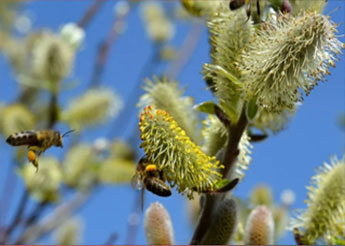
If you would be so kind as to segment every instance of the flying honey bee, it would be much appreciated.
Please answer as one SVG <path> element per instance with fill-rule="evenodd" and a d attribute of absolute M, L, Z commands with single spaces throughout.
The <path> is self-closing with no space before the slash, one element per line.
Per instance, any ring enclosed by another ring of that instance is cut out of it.
<path fill-rule="evenodd" d="M 36 153 L 38 156 L 42 153 L 47 149 L 53 146 L 63 147 L 62 138 L 74 130 L 67 131 L 66 133 L 62 134 L 58 131 L 47 129 L 49 130 L 29 131 L 24 131 L 15 133 L 10 135 L 6 140 L 7 143 L 13 146 L 19 146 L 28 145 L 28 154 L 27 156 L 29 161 L 38 169 L 38 162 L 36 158 Z"/>
<path fill-rule="evenodd" d="M 145 158 L 141 158 L 137 166 L 136 172 L 131 181 L 132 187 L 142 191 L 141 196 L 141 207 L 143 210 L 143 202 L 144 190 L 146 189 L 151 192 L 159 196 L 166 197 L 170 196 L 172 193 L 170 187 L 165 183 L 162 172 L 158 170 L 157 166 L 154 164 L 150 164 Z"/>
<path fill-rule="evenodd" d="M 252 1 L 254 0 L 230 0 L 229 6 L 230 8 L 230 10 L 236 10 L 240 8 L 245 5 L 246 5 L 246 11 L 248 19 L 250 18 L 251 13 L 251 9 Z M 260 16 L 260 5 L 259 0 L 256 0 L 256 4 L 257 12 L 258 16 Z"/>

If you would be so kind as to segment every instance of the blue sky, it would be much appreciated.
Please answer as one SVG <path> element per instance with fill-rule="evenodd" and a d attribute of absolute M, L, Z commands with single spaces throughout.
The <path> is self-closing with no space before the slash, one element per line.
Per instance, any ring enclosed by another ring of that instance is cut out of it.
<path fill-rule="evenodd" d="M 339 115 L 345 112 L 345 88 L 344 84 L 345 72 L 345 60 L 342 56 L 335 69 L 331 69 L 331 74 L 328 78 L 328 82 L 322 83 L 314 89 L 297 111 L 296 117 L 290 122 L 287 129 L 263 142 L 254 145 L 251 165 L 243 181 L 233 193 L 239 197 L 246 198 L 255 185 L 263 183 L 270 185 L 273 189 L 274 197 L 278 202 L 281 191 L 291 188 L 296 194 L 296 200 L 293 209 L 300 208 L 305 208 L 304 202 L 307 192 L 306 187 L 309 183 L 309 178 L 315 174 L 315 169 L 334 155 L 341 159 L 345 149 L 345 133 L 337 123 Z M 135 200 L 135 194 L 129 186 L 106 186 L 98 190 L 89 201 L 77 214 L 81 216 L 85 224 L 82 244 L 102 244 L 112 232 L 117 232 L 119 237 L 116 243 L 121 244 L 125 243 L 127 220 Z M 149 58 L 153 50 L 142 23 L 137 9 L 129 15 L 125 34 L 118 39 L 109 56 L 109 61 L 106 66 L 102 85 L 113 89 L 124 98 L 128 96 L 140 72 L 142 67 Z M 61 98 L 61 104 L 65 105 L 67 100 L 82 92 L 89 82 L 99 41 L 106 35 L 112 22 L 113 6 L 117 1 L 107 1 L 86 31 L 86 38 L 77 57 L 73 77 L 80 81 L 79 86 L 70 91 L 66 91 Z M 23 9 L 30 12 L 33 17 L 33 28 L 50 28 L 55 31 L 64 23 L 77 21 L 92 1 L 45 1 L 41 0 L 26 3 Z M 205 89 L 205 85 L 200 74 L 202 64 L 209 61 L 209 46 L 207 40 L 207 32 L 205 28 L 200 42 L 189 62 L 183 69 L 178 78 L 182 87 L 186 87 L 186 94 L 194 97 L 196 103 L 212 99 L 211 93 Z M 158 201 L 162 202 L 169 212 L 174 226 L 176 243 L 185 244 L 189 242 L 192 234 L 185 207 L 185 198 L 178 194 L 174 194 L 169 198 L 161 198 L 147 193 L 145 205 L 148 206 L 151 202 Z M 18 93 L 18 86 L 12 77 L 10 68 L 1 55 L 0 60 L 0 102 L 13 102 Z M 333 20 L 337 23 L 344 23 L 345 2 L 330 0 L 327 6 L 326 13 L 340 5 L 340 9 L 331 15 Z M 11 150 L 2 140 L 0 147 L 6 154 L 0 156 L 0 183 L 3 187 L 4 172 L 8 167 Z M 104 127 L 93 127 L 82 137 L 87 141 L 92 141 L 97 138 L 107 136 L 109 125 Z M 171 43 L 180 46 L 190 27 L 181 22 L 176 24 L 177 33 Z M 136 244 L 146 244 L 142 223 L 140 225 Z M 22 186 L 21 181 L 16 187 L 14 195 L 16 201 L 20 197 Z M 288 234 L 280 243 L 293 244 L 292 235 Z M 345 34 L 344 24 L 339 27 L 339 34 Z M 164 69 L 164 65 L 157 69 L 157 73 Z M 51 239 L 47 237 L 44 242 L 49 243 Z M 136 121 L 134 110 L 132 122 Z M 11 207 L 15 207 L 14 200 Z"/>

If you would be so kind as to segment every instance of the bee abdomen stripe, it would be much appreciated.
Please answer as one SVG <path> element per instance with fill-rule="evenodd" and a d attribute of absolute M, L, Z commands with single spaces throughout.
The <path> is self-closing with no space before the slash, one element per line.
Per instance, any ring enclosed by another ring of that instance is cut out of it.
<path fill-rule="evenodd" d="M 38 142 L 36 133 L 31 131 L 23 131 L 25 132 L 20 132 L 10 135 L 6 140 L 7 143 L 14 146 L 27 145 L 36 145 Z"/>
<path fill-rule="evenodd" d="M 154 181 L 154 180 L 150 179 L 152 180 L 147 181 L 146 184 L 146 189 L 159 196 L 166 197 L 171 195 L 171 191 L 168 185 L 166 185 L 163 181 L 159 180 Z"/>

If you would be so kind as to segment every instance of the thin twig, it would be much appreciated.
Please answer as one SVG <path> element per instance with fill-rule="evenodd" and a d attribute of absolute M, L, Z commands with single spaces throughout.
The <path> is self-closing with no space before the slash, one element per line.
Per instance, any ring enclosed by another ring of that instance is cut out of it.
<path fill-rule="evenodd" d="M 126 127 L 132 129 L 133 129 L 130 119 L 132 115 L 134 109 L 135 111 L 135 106 L 138 101 L 140 94 L 142 90 L 140 86 L 146 76 L 151 76 L 155 69 L 161 62 L 159 53 L 160 55 L 161 45 L 154 44 L 153 51 L 150 57 L 144 65 L 140 71 L 139 76 L 138 74 L 137 80 L 125 102 L 125 106 L 118 116 L 116 122 L 113 123 L 113 127 L 110 129 L 109 136 L 112 137 L 118 136 L 118 134 L 123 132 Z"/>
<path fill-rule="evenodd" d="M 57 93 L 53 92 L 51 92 L 50 97 L 49 107 L 48 118 L 47 127 L 48 129 L 52 129 L 56 123 L 58 119 L 58 102 Z"/>
<path fill-rule="evenodd" d="M 104 70 L 110 51 L 116 40 L 122 33 L 126 22 L 126 19 L 130 11 L 128 11 L 124 14 L 118 14 L 114 16 L 113 22 L 110 28 L 106 37 L 99 45 L 97 56 L 94 66 L 93 72 L 91 78 L 90 85 L 92 86 L 96 86 L 100 84 L 103 76 Z"/>
<path fill-rule="evenodd" d="M 87 193 L 77 193 L 72 199 L 56 208 L 53 214 L 48 215 L 46 218 L 42 219 L 42 222 L 32 226 L 28 227 L 20 237 L 14 244 L 31 244 L 37 241 L 41 237 L 47 234 L 60 225 L 67 219 L 70 218 L 73 213 L 76 209 L 80 208 L 81 205 L 85 203 L 89 194 Z"/>
<path fill-rule="evenodd" d="M 103 0 L 95 0 L 93 3 L 87 10 L 78 22 L 78 26 L 85 29 L 90 22 L 92 18 L 93 18 L 105 1 Z"/>
<path fill-rule="evenodd" d="M 25 189 L 24 193 L 23 193 L 19 203 L 19 205 L 11 223 L 7 228 L 4 234 L 4 237 L 1 243 L 2 243 L 6 244 L 8 239 L 13 231 L 16 227 L 22 220 L 23 214 L 28 201 L 29 195 L 28 191 Z"/>
<path fill-rule="evenodd" d="M 0 212 L 1 210 L 0 219 L 0 229 L 2 226 L 1 227 L 3 220 L 7 217 L 4 215 L 8 214 L 8 209 L 10 206 L 16 185 L 18 180 L 15 176 L 13 171 L 13 167 L 16 166 L 10 163 L 6 171 L 5 178 L 4 186 L 1 194 L 0 203 Z M 16 164 L 15 158 L 12 159 L 14 159 L 11 163 Z M 4 238 L 2 237 L 0 236 L 0 238 Z"/>
<path fill-rule="evenodd" d="M 111 233 L 109 237 L 105 242 L 103 245 L 113 245 L 114 243 L 118 238 L 118 233 L 114 232 L 112 233 Z"/>
<path fill-rule="evenodd" d="M 45 201 L 42 201 L 33 209 L 31 215 L 29 215 L 27 219 L 24 223 L 24 225 L 25 227 L 30 226 L 35 223 L 40 216 L 42 212 L 43 212 L 45 208 L 49 203 Z"/>
<path fill-rule="evenodd" d="M 203 32 L 205 26 L 204 23 L 203 23 L 198 22 L 193 24 L 190 31 L 185 39 L 181 48 L 179 51 L 177 56 L 178 58 L 171 63 L 167 69 L 166 74 L 169 78 L 174 79 L 176 79 L 191 57 L 197 46 L 199 42 Z"/>
<path fill-rule="evenodd" d="M 138 231 L 139 220 L 138 222 L 133 224 L 128 221 L 127 228 L 126 236 L 125 245 L 134 245 L 136 240 L 136 236 Z M 136 192 L 134 201 L 132 211 L 130 215 L 137 214 L 139 215 L 141 211 L 141 202 L 144 202 L 142 201 L 141 200 L 141 192 Z"/>

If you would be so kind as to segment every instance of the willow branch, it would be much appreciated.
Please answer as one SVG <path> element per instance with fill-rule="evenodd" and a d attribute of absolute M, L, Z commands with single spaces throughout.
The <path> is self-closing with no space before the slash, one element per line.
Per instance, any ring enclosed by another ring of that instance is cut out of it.
<path fill-rule="evenodd" d="M 222 161 L 224 168 L 222 171 L 223 178 L 227 177 L 235 162 L 239 153 L 238 145 L 243 134 L 248 124 L 248 120 L 246 114 L 246 104 L 244 104 L 240 117 L 237 123 L 229 128 L 229 136 L 223 160 Z M 190 245 L 198 245 L 202 244 L 202 240 L 208 229 L 209 229 L 213 213 L 218 201 L 219 201 L 226 195 L 222 194 L 217 195 L 206 195 L 205 203 L 198 222 L 197 226 L 195 230 Z"/>
<path fill-rule="evenodd" d="M 43 212 L 45 208 L 49 203 L 45 201 L 42 201 L 33 209 L 31 214 L 28 217 L 24 224 L 25 227 L 29 226 L 35 223 L 40 216 L 42 212 Z"/>
<path fill-rule="evenodd" d="M 198 43 L 199 43 L 201 37 L 204 29 L 204 23 L 202 23 L 198 22 L 193 24 L 190 31 L 185 39 L 181 48 L 178 53 L 177 58 L 177 59 L 172 62 L 168 68 L 166 72 L 167 76 L 172 79 L 176 79 L 182 70 L 188 62 L 196 48 Z"/>
<path fill-rule="evenodd" d="M 78 26 L 85 29 L 86 27 L 95 15 L 99 10 L 104 3 L 106 1 L 102 0 L 95 0 L 93 3 L 87 10 L 78 22 Z"/>
<path fill-rule="evenodd" d="M 112 233 L 111 233 L 109 237 L 105 242 L 103 245 L 114 245 L 114 243 L 118 238 L 118 233 L 114 232 Z"/>
<path fill-rule="evenodd" d="M 124 129 L 128 128 L 133 129 L 132 125 L 129 123 L 134 123 L 130 121 L 133 114 L 132 114 L 136 107 L 136 103 L 137 103 L 140 96 L 140 93 L 142 90 L 140 86 L 144 78 L 148 76 L 151 76 L 155 69 L 159 65 L 160 61 L 160 56 L 161 46 L 156 43 L 153 47 L 153 51 L 149 59 L 145 63 L 141 69 L 138 76 L 136 81 L 130 92 L 130 94 L 126 99 L 125 104 L 124 102 L 125 109 L 120 112 L 115 123 L 113 123 L 113 127 L 110 129 L 109 136 L 114 137 L 118 135 L 119 131 L 123 134 Z M 135 127 L 137 126 L 135 123 Z"/>
<path fill-rule="evenodd" d="M 100 84 L 103 76 L 104 70 L 111 48 L 114 44 L 118 37 L 122 34 L 126 21 L 126 19 L 130 11 L 128 11 L 124 14 L 119 14 L 115 15 L 113 22 L 110 28 L 106 37 L 99 45 L 97 56 L 94 66 L 93 71 L 90 82 L 91 86 L 96 86 Z"/>
<path fill-rule="evenodd" d="M 49 105 L 48 120 L 47 126 L 49 130 L 50 129 L 53 128 L 56 123 L 58 119 L 58 104 L 57 100 L 58 100 L 56 92 L 51 92 Z"/>
<path fill-rule="evenodd" d="M 135 244 L 137 232 L 138 232 L 139 220 L 138 223 L 132 223 L 128 222 L 127 227 L 126 237 L 125 244 L 127 245 L 131 245 Z M 141 211 L 141 206 L 143 201 L 141 201 L 141 195 L 142 191 L 138 192 L 136 192 L 134 201 L 132 211 L 130 215 L 139 215 Z"/>
<path fill-rule="evenodd" d="M 14 244 L 31 244 L 38 240 L 41 237 L 47 234 L 62 224 L 66 220 L 71 217 L 74 211 L 80 207 L 86 201 L 89 194 L 85 193 L 78 193 L 66 203 L 64 203 L 58 207 L 56 209 L 53 214 L 49 215 L 45 218 L 39 224 L 28 227 L 20 237 Z"/>
<path fill-rule="evenodd" d="M 29 195 L 28 191 L 25 189 L 24 193 L 23 193 L 16 211 L 12 221 L 8 227 L 7 228 L 4 234 L 3 240 L 1 240 L 1 244 L 6 244 L 8 239 L 13 231 L 16 227 L 22 220 L 23 214 L 28 201 Z"/>

